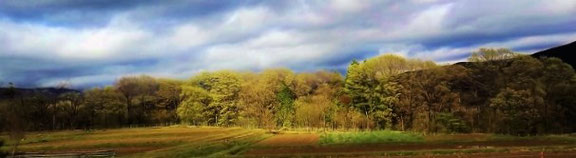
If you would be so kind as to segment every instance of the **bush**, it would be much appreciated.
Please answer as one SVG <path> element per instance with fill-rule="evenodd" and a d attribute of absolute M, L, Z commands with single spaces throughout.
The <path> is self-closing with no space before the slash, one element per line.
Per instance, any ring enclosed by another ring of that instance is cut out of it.
<path fill-rule="evenodd" d="M 455 116 L 451 113 L 438 113 L 436 121 L 438 132 L 449 133 L 467 133 L 470 131 L 470 127 L 467 125 L 465 121 Z"/>
<path fill-rule="evenodd" d="M 0 140 L 0 158 L 1 158 L 5 157 L 9 154 L 1 150 L 3 145 L 4 145 L 4 141 L 2 140 Z"/>

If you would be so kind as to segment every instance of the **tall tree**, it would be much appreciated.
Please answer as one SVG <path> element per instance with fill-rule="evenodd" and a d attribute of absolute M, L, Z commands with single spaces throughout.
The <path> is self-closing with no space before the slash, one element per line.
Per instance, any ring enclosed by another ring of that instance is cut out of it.
<path fill-rule="evenodd" d="M 537 109 L 543 104 L 541 96 L 534 95 L 531 90 L 515 90 L 510 88 L 506 88 L 501 91 L 495 98 L 491 99 L 491 103 L 490 106 L 497 109 L 497 111 L 502 120 L 499 127 L 499 131 L 508 134 L 523 135 L 532 134 L 536 133 L 536 123 L 541 117 Z"/>
<path fill-rule="evenodd" d="M 144 75 L 140 76 L 131 76 L 122 78 L 116 82 L 116 87 L 119 92 L 123 95 L 126 103 L 126 119 L 129 124 L 141 124 L 145 122 L 148 118 L 146 118 L 148 112 L 154 108 L 153 102 L 155 98 L 154 94 L 155 94 L 158 89 L 158 84 L 155 79 L 149 76 Z M 134 106 L 134 102 L 136 102 L 138 106 Z"/>
<path fill-rule="evenodd" d="M 241 117 L 246 121 L 245 125 L 250 126 L 255 126 L 260 128 L 273 129 L 276 125 L 274 120 L 273 111 L 277 103 L 274 88 L 270 85 L 265 83 L 264 78 L 259 75 L 255 74 L 246 74 L 245 77 L 246 82 L 243 83 L 239 96 L 241 112 Z"/>
<path fill-rule="evenodd" d="M 211 104 L 212 100 L 208 91 L 199 87 L 195 86 L 183 86 L 182 89 L 181 96 L 183 100 L 180 104 L 177 109 L 177 113 L 182 122 L 195 125 L 207 125 L 209 118 L 210 113 L 208 113 L 208 106 Z"/>
<path fill-rule="evenodd" d="M 230 71 L 219 71 L 212 73 L 203 73 L 193 78 L 191 83 L 195 86 L 198 86 L 208 91 L 212 100 L 208 107 L 208 111 L 210 111 L 210 118 L 209 122 L 215 125 L 223 126 L 227 126 L 234 125 L 238 120 L 238 98 L 242 81 L 240 75 L 234 72 Z"/>

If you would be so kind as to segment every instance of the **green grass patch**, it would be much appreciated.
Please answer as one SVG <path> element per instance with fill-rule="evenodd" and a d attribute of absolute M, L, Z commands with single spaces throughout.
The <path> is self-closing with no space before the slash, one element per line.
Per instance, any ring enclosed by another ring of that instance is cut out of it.
<path fill-rule="evenodd" d="M 326 145 L 333 144 L 373 144 L 380 143 L 384 144 L 389 143 L 419 143 L 424 141 L 422 135 L 417 134 L 398 131 L 390 131 L 384 130 L 386 131 L 374 131 L 352 132 L 336 132 L 326 133 L 320 136 L 320 144 Z"/>
<path fill-rule="evenodd" d="M 573 142 L 576 143 L 576 137 L 568 135 L 553 135 L 533 136 L 517 136 L 505 135 L 495 134 L 489 137 L 490 142 L 491 141 L 528 141 L 532 140 L 549 141 Z"/>

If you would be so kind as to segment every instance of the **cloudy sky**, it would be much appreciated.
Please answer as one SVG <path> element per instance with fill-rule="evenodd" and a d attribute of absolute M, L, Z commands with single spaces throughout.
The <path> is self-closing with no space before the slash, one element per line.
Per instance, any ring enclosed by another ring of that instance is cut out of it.
<path fill-rule="evenodd" d="M 0 0 L 0 85 L 12 82 L 19 86 L 53 86 L 62 82 L 67 82 L 78 88 L 110 84 L 121 76 L 128 75 L 147 74 L 159 77 L 187 78 L 198 72 L 225 69 L 258 71 L 266 68 L 287 67 L 299 72 L 323 69 L 343 71 L 352 59 L 363 59 L 385 53 L 393 53 L 413 58 L 430 59 L 444 64 L 465 60 L 471 51 L 481 47 L 503 47 L 526 53 L 530 53 L 576 40 L 576 0 L 364 0 L 205 0 L 169 0 L 165 1 L 117 0 Z"/>

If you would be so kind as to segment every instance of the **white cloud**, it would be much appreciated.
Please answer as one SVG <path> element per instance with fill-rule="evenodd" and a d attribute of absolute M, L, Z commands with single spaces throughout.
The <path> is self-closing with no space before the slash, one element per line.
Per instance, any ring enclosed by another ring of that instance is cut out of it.
<path fill-rule="evenodd" d="M 447 28 L 443 25 L 446 21 L 446 16 L 449 12 L 453 5 L 451 4 L 446 4 L 442 5 L 436 6 L 431 6 L 431 7 L 417 14 L 404 26 L 402 26 L 395 30 L 390 33 L 389 38 L 419 38 L 433 36 L 438 36 L 439 34 L 446 33 Z"/>
<path fill-rule="evenodd" d="M 0 23 L 0 27 L 3 28 L 0 32 L 0 39 L 8 42 L 0 55 L 8 55 L 21 57 L 44 58 L 62 60 L 107 60 L 113 58 L 125 57 L 126 53 L 139 46 L 138 43 L 151 37 L 149 33 L 129 26 L 125 24 L 116 23 L 115 21 L 104 27 L 100 28 L 90 28 L 77 30 L 72 28 L 56 27 L 23 23 L 16 23 L 11 21 L 3 20 Z"/>
<path fill-rule="evenodd" d="M 270 31 L 260 36 L 241 43 L 216 45 L 207 49 L 205 58 L 201 58 L 208 64 L 210 69 L 260 69 L 270 67 L 292 66 L 291 64 L 297 63 L 314 62 L 314 60 L 322 60 L 321 58 L 329 56 L 328 54 L 335 50 L 337 43 L 320 43 L 310 41 L 306 35 L 297 32 L 275 31 Z"/>
<path fill-rule="evenodd" d="M 439 61 L 442 63 L 453 63 L 467 60 L 466 57 L 463 58 L 459 56 L 468 56 L 471 52 L 476 51 L 480 48 L 507 48 L 512 50 L 524 47 L 536 46 L 544 44 L 566 44 L 576 39 L 576 32 L 569 33 L 546 35 L 529 36 L 502 41 L 485 43 L 463 47 L 455 47 L 447 46 L 434 49 L 427 49 L 421 45 L 413 44 L 396 44 L 384 46 L 380 51 L 381 54 L 391 53 L 407 57 Z M 527 52 L 518 52 L 521 53 L 534 53 L 540 50 L 531 50 Z M 459 57 L 461 58 L 454 58 Z"/>
<path fill-rule="evenodd" d="M 549 0 L 542 4 L 542 5 L 545 11 L 545 12 L 549 12 L 555 14 L 574 14 L 576 11 L 576 1 L 572 0 Z"/>
<path fill-rule="evenodd" d="M 29 59 L 45 61 L 50 64 L 22 65 L 22 69 L 14 66 L 2 66 L 0 73 L 20 70 L 24 71 L 62 69 L 94 65 L 101 66 L 101 71 L 68 77 L 77 84 L 88 84 L 105 80 L 112 80 L 122 74 L 145 73 L 161 76 L 185 77 L 202 70 L 229 69 L 256 70 L 271 67 L 337 67 L 342 65 L 320 65 L 333 60 L 349 56 L 358 57 L 358 50 L 372 50 L 376 53 L 394 53 L 409 57 L 431 59 L 443 62 L 460 61 L 467 53 L 480 47 L 495 47 L 518 48 L 549 44 L 560 44 L 576 39 L 574 31 L 563 25 L 576 23 L 573 16 L 576 11 L 576 2 L 564 0 L 541 1 L 537 0 L 517 1 L 477 0 L 458 1 L 444 0 L 420 0 L 398 1 L 363 0 L 356 1 L 338 0 L 301 0 L 282 3 L 260 3 L 256 5 L 233 8 L 211 16 L 179 17 L 169 20 L 147 19 L 142 17 L 164 18 L 163 12 L 171 9 L 167 6 L 137 7 L 119 11 L 106 24 L 88 27 L 62 26 L 33 21 L 17 20 L 0 17 L 0 60 L 19 59 Z M 454 45 L 459 39 L 474 41 L 476 37 L 493 40 Z M 47 78 L 42 84 L 49 85 L 65 78 Z M 46 19 L 59 19 L 66 22 L 64 14 L 52 17 L 47 15 Z M 131 64 L 145 60 L 144 66 Z M 280 4 L 287 6 L 269 6 Z"/>
<path fill-rule="evenodd" d="M 348 12 L 356 12 L 361 10 L 364 9 L 370 5 L 370 1 L 368 0 L 330 0 L 329 4 L 331 7 L 333 9 L 337 11 Z"/>

